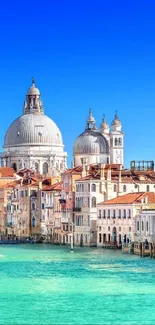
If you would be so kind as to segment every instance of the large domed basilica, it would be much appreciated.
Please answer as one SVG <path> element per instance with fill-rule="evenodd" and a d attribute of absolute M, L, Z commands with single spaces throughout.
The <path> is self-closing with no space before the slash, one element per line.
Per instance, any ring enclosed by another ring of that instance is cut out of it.
<path fill-rule="evenodd" d="M 49 117 L 44 114 L 44 111 L 40 96 L 40 91 L 35 85 L 34 79 L 32 79 L 32 85 L 28 91 L 26 97 L 23 115 L 20 116 L 11 124 L 6 133 L 4 141 L 4 151 L 1 155 L 1 162 L 2 166 L 13 167 L 16 171 L 25 168 L 29 168 L 42 174 L 58 175 L 59 172 L 63 172 L 66 168 L 66 161 L 67 153 L 65 152 L 61 133 L 57 126 Z"/>
<path fill-rule="evenodd" d="M 74 144 L 73 152 L 74 156 L 74 163 L 75 167 L 83 163 L 88 164 L 98 163 L 123 164 L 123 135 L 121 122 L 118 117 L 117 113 L 116 113 L 110 129 L 104 117 L 100 126 L 100 130 L 97 129 L 95 120 L 90 109 L 89 114 L 86 125 L 85 131 L 79 135 Z"/>

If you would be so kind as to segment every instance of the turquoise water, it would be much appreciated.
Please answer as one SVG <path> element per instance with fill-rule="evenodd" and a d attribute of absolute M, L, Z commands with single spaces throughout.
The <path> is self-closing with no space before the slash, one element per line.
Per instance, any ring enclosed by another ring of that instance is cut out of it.
<path fill-rule="evenodd" d="M 68 247 L 57 247 L 42 245 L 28 245 L 4 246 L 0 246 L 0 324 L 62 324 L 110 324 L 114 325 L 119 324 L 138 324 L 155 324 L 155 314 L 154 310 L 155 302 L 155 260 L 147 258 L 142 259 L 132 255 L 122 255 L 120 251 L 112 251 L 94 248 L 90 249 L 82 248 L 77 248 L 72 252 Z"/>

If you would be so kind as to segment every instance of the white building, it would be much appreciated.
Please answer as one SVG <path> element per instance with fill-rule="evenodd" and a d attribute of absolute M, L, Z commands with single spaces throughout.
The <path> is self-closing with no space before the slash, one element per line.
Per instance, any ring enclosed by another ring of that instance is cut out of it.
<path fill-rule="evenodd" d="M 140 171 L 124 170 L 121 165 L 108 165 L 100 164 L 87 166 L 83 164 L 83 168 L 82 177 L 75 181 L 75 198 L 74 233 L 75 245 L 92 245 L 97 243 L 97 225 L 99 213 L 97 210 L 97 203 L 108 201 L 114 198 L 121 197 L 128 193 L 137 195 L 140 192 L 146 192 L 149 194 L 155 191 L 155 171 Z M 118 229 L 117 234 L 122 236 L 123 232 L 128 237 L 129 232 L 131 232 L 133 227 L 132 222 L 130 218 L 117 218 Z M 112 230 L 114 226 L 115 228 L 112 211 L 109 218 L 103 219 L 101 217 L 101 223 L 106 223 L 106 225 L 111 228 L 106 228 L 106 234 L 112 236 Z M 127 212 L 128 206 L 126 206 L 121 209 L 126 210 L 126 216 L 128 216 Z M 111 212 L 114 208 L 110 208 Z M 131 210 L 131 215 L 132 217 L 132 208 Z M 123 216 L 122 211 L 121 214 Z"/>
<path fill-rule="evenodd" d="M 123 135 L 121 123 L 116 113 L 115 117 L 112 123 L 111 131 L 104 117 L 100 127 L 100 132 L 96 127 L 95 121 L 90 108 L 89 115 L 87 121 L 85 130 L 76 140 L 74 144 L 74 163 L 75 167 L 81 165 L 84 160 L 88 165 L 94 163 L 108 163 L 112 164 L 115 163 L 123 165 Z"/>
<path fill-rule="evenodd" d="M 134 236 L 135 230 L 135 224 L 136 216 L 141 214 L 142 210 L 150 207 L 153 201 L 155 205 L 155 193 L 144 193 L 142 192 L 138 193 L 129 193 L 107 201 L 98 204 L 97 209 L 98 210 L 97 215 L 98 216 L 97 221 L 97 246 L 103 246 L 104 243 L 108 242 L 108 243 L 112 242 L 118 245 L 122 244 L 123 237 L 125 243 L 129 241 L 129 237 L 133 243 L 134 239 L 135 240 Z"/>
<path fill-rule="evenodd" d="M 47 174 L 56 175 L 66 169 L 66 159 L 67 155 L 64 151 L 64 147 L 61 132 L 57 126 L 49 117 L 45 115 L 40 95 L 40 91 L 36 87 L 33 78 L 32 85 L 28 91 L 26 97 L 23 114 L 20 116 L 11 124 L 6 133 L 3 147 L 4 151 L 1 155 L 1 162 L 2 166 L 13 167 L 16 171 L 25 168 L 29 168 L 43 174 Z"/>
<path fill-rule="evenodd" d="M 135 242 L 147 242 L 145 241 L 151 242 L 155 242 L 155 201 L 153 205 L 148 209 L 143 209 L 143 211 L 135 217 L 135 229 L 134 238 Z"/>

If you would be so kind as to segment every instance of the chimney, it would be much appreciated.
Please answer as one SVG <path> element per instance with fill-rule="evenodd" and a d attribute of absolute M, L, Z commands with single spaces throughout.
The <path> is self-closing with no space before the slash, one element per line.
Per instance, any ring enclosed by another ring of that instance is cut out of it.
<path fill-rule="evenodd" d="M 42 188 L 42 181 L 39 181 L 39 190 L 43 189 Z"/>
<path fill-rule="evenodd" d="M 111 168 L 108 168 L 107 173 L 107 181 L 111 181 Z"/>
<path fill-rule="evenodd" d="M 105 180 L 104 170 L 105 168 L 105 164 L 100 164 L 100 178 L 101 180 Z"/>
<path fill-rule="evenodd" d="M 148 204 L 148 196 L 146 196 L 145 199 L 145 204 Z"/>
<path fill-rule="evenodd" d="M 87 174 L 87 159 L 85 158 L 81 158 L 82 166 L 82 177 L 85 177 Z"/>

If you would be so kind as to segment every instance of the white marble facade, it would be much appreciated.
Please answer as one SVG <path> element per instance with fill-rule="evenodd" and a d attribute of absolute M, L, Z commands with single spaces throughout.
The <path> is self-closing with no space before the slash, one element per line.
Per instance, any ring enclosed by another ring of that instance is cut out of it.
<path fill-rule="evenodd" d="M 36 86 L 33 78 L 32 85 L 28 91 L 26 97 L 23 114 L 14 121 L 7 130 L 4 141 L 4 150 L 1 156 L 1 165 L 11 167 L 18 171 L 24 168 L 28 168 L 42 174 L 57 175 L 66 169 L 66 163 L 67 153 L 65 152 L 61 133 L 57 125 L 49 117 L 44 114 L 44 111 L 40 96 L 40 92 Z"/>

